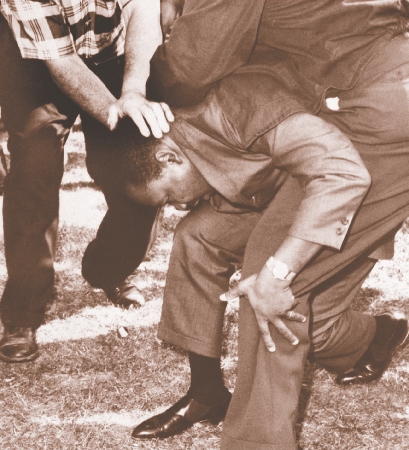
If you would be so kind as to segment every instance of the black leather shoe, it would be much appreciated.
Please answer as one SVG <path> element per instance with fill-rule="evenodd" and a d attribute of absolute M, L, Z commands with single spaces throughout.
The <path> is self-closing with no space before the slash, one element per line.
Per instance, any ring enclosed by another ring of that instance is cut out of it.
<path fill-rule="evenodd" d="M 375 336 L 367 350 L 354 367 L 345 372 L 338 375 L 336 379 L 336 384 L 345 385 L 362 384 L 374 381 L 380 378 L 389 365 L 395 351 L 399 346 L 403 346 L 407 343 L 409 334 L 409 321 L 398 313 L 385 313 L 377 317 L 377 328 Z"/>
<path fill-rule="evenodd" d="M 108 299 L 116 306 L 120 307 L 124 309 L 128 309 L 132 307 L 138 308 L 144 305 L 145 301 L 144 297 L 134 284 L 130 282 L 126 281 L 118 286 L 110 288 L 104 289 L 104 291 Z"/>
<path fill-rule="evenodd" d="M 179 434 L 192 427 L 195 423 L 202 422 L 208 422 L 215 425 L 224 420 L 231 398 L 231 393 L 226 390 L 226 397 L 220 405 L 212 408 L 202 404 L 186 395 L 168 409 L 162 413 L 146 420 L 137 426 L 132 433 L 132 439 L 138 440 L 145 439 L 164 439 Z"/>
<path fill-rule="evenodd" d="M 8 326 L 4 326 L 4 335 L 0 341 L 0 357 L 3 361 L 10 362 L 25 362 L 32 361 L 37 358 L 39 354 L 36 339 L 36 330 L 33 328 Z"/>

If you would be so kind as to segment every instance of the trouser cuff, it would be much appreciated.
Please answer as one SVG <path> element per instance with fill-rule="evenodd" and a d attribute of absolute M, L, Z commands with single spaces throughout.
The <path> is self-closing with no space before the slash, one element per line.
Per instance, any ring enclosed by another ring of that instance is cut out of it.
<path fill-rule="evenodd" d="M 179 347 L 187 351 L 195 353 L 199 355 L 206 356 L 212 358 L 221 358 L 221 342 L 214 343 L 210 342 L 202 341 L 192 337 L 177 333 L 173 330 L 164 327 L 159 325 L 158 332 L 158 339 L 162 340 L 168 343 Z"/>
<path fill-rule="evenodd" d="M 44 310 L 32 311 L 10 310 L 1 310 L 1 321 L 5 326 L 9 326 L 31 328 L 37 329 L 41 326 L 44 320 L 45 314 L 45 308 Z"/>

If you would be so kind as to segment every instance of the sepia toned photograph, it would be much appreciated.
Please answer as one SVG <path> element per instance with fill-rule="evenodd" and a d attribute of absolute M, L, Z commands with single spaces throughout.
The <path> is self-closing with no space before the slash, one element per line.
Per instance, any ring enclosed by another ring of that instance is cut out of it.
<path fill-rule="evenodd" d="M 0 450 L 409 450 L 409 0 L 0 0 Z"/>

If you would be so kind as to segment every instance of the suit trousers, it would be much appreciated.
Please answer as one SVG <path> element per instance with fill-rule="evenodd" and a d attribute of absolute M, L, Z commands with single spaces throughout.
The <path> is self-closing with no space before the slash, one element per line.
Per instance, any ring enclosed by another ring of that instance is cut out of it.
<path fill-rule="evenodd" d="M 59 190 L 64 168 L 64 146 L 71 127 L 81 111 L 59 90 L 42 61 L 21 58 L 20 52 L 4 18 L 0 15 L 0 101 L 4 122 L 9 133 L 10 171 L 5 181 L 3 212 L 5 250 L 8 278 L 0 305 L 2 324 L 38 328 L 43 321 L 46 307 L 52 299 L 54 272 L 53 264 L 55 257 L 57 238 L 59 202 Z M 92 285 L 103 288 L 120 283 L 134 270 L 144 257 L 157 208 L 141 207 L 104 189 L 108 210 L 95 239 L 87 249 L 83 263 L 84 275 Z M 123 72 L 123 59 L 119 59 L 91 68 L 105 83 L 114 95 L 120 95 Z M 91 177 L 98 163 L 98 148 L 87 147 L 88 167 Z M 84 127 L 84 135 L 93 134 L 93 127 Z"/>
<path fill-rule="evenodd" d="M 294 280 L 291 288 L 299 300 L 297 311 L 310 317 L 306 323 L 287 322 L 301 342 L 293 347 L 271 327 L 271 333 L 278 349 L 273 353 L 268 352 L 261 337 L 252 309 L 245 298 L 241 298 L 239 318 L 239 355 L 237 384 L 223 429 L 222 449 L 296 449 L 295 424 L 305 361 L 309 353 L 319 363 L 332 370 L 345 370 L 353 366 L 367 348 L 375 332 L 375 318 L 349 309 L 350 304 L 375 262 L 369 256 L 409 215 L 409 131 L 404 124 L 408 122 L 409 58 L 409 41 L 397 37 L 369 65 L 352 91 L 339 92 L 340 110 L 335 112 L 323 108 L 321 115 L 324 119 L 336 124 L 354 142 L 370 172 L 373 184 L 354 220 L 341 251 L 323 250 Z M 219 357 L 221 353 L 222 327 L 225 305 L 218 300 L 219 295 L 228 289 L 228 279 L 244 255 L 243 277 L 258 272 L 269 256 L 273 255 L 287 233 L 303 194 L 295 181 L 290 177 L 266 211 L 243 214 L 224 214 L 213 210 L 209 205 L 203 204 L 186 216 L 177 227 L 170 261 L 159 333 L 160 338 L 190 351 L 211 357 Z"/>
<path fill-rule="evenodd" d="M 339 111 L 322 110 L 321 116 L 339 127 L 352 141 L 360 153 L 372 177 L 372 185 L 354 220 L 345 244 L 341 252 L 326 250 L 307 266 L 293 282 L 292 290 L 300 299 L 299 311 L 305 312 L 305 295 L 316 287 L 321 293 L 327 284 L 346 272 L 353 277 L 354 264 L 365 264 L 365 257 L 382 237 L 392 232 L 409 214 L 409 130 L 407 126 L 409 118 L 409 41 L 400 36 L 386 45 L 367 66 L 357 83 L 351 90 L 339 93 Z M 240 307 L 238 376 L 234 395 L 224 424 L 221 449 L 254 449 L 297 450 L 297 444 L 294 429 L 303 374 L 303 365 L 310 348 L 308 341 L 308 330 L 305 324 L 290 324 L 300 339 L 300 345 L 293 349 L 272 329 L 273 337 L 278 345 L 275 353 L 271 354 L 265 348 L 258 331 L 254 315 L 246 299 L 242 299 Z M 266 258 L 273 253 L 280 243 L 265 242 L 265 229 L 272 223 L 264 216 L 264 224 L 253 233 L 248 243 L 243 269 L 243 276 L 259 271 Z M 342 344 L 342 335 L 327 339 L 327 347 L 338 353 Z M 366 273 L 361 267 L 357 281 Z M 362 342 L 363 347 L 367 346 L 369 333 Z M 355 335 L 355 330 L 351 327 L 350 334 Z M 367 321 L 368 329 L 374 325 Z M 313 315 L 315 305 L 312 300 Z M 318 346 L 318 354 L 323 349 Z"/>
<path fill-rule="evenodd" d="M 256 211 L 242 214 L 228 214 L 218 212 L 206 202 L 202 202 L 195 210 L 190 212 L 178 225 L 175 234 L 165 289 L 164 300 L 158 334 L 159 338 L 192 352 L 215 358 L 221 357 L 223 321 L 226 303 L 218 300 L 221 293 L 228 291 L 228 282 L 236 267 L 242 263 L 246 246 L 253 231 L 266 224 L 270 229 L 287 230 L 290 224 L 285 222 L 289 216 L 282 213 L 276 215 L 272 224 L 263 221 L 264 213 Z M 343 370 L 351 367 L 366 349 L 373 336 L 375 319 L 359 312 L 348 309 L 363 282 L 376 261 L 364 255 L 308 294 L 304 294 L 306 314 L 311 310 L 314 318 L 311 332 L 313 357 L 319 363 L 328 369 Z M 301 200 L 303 194 L 296 180 L 292 178 L 288 178 L 273 203 L 296 208 Z M 335 335 L 339 338 L 339 332 L 346 335 L 341 339 L 335 339 Z M 334 352 L 331 346 L 333 341 L 338 348 Z"/>

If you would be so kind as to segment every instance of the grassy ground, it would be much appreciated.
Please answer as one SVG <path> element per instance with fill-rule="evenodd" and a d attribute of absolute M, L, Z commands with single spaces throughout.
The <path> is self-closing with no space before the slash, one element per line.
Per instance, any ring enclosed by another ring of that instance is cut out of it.
<path fill-rule="evenodd" d="M 68 145 L 68 156 L 61 197 L 60 242 L 56 266 L 57 276 L 55 301 L 48 313 L 46 323 L 37 333 L 42 355 L 36 362 L 17 365 L 0 363 L 0 449 L 8 450 L 107 449 L 193 449 L 202 450 L 219 448 L 220 427 L 198 425 L 182 436 L 163 441 L 132 444 L 129 434 L 137 423 L 171 404 L 184 394 L 189 382 L 189 371 L 184 353 L 158 342 L 155 336 L 173 230 L 181 214 L 170 208 L 166 212 L 163 230 L 148 259 L 135 275 L 135 281 L 144 292 L 148 301 L 140 310 L 123 311 L 110 305 L 101 291 L 91 289 L 80 276 L 81 255 L 87 243 L 94 235 L 105 210 L 104 200 L 100 192 L 94 190 L 85 170 L 82 134 L 78 132 L 71 135 Z M 303 450 L 409 450 L 409 348 L 397 353 L 391 366 L 380 381 L 369 386 L 343 388 L 334 384 L 333 375 L 311 364 L 307 367 L 300 411 L 299 429 Z M 406 225 L 400 233 L 394 261 L 378 264 L 361 291 L 356 307 L 369 313 L 378 313 L 387 310 L 403 310 L 409 316 L 409 285 L 408 268 L 409 230 Z M 236 360 L 237 313 L 233 310 L 227 315 L 225 329 L 226 340 L 223 363 L 228 388 L 234 389 Z M 3 252 L 0 252 L 0 283 L 4 284 L 6 277 Z M 119 326 L 127 327 L 129 334 L 124 338 L 118 337 Z"/>

